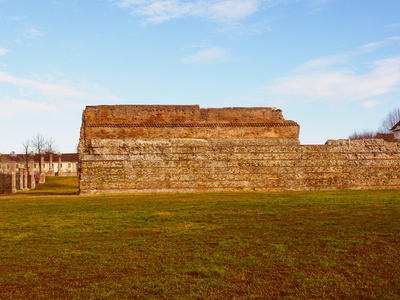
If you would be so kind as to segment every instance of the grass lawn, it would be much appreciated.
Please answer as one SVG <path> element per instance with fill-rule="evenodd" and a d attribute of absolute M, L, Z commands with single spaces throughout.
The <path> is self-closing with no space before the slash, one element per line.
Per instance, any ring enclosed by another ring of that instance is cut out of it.
<path fill-rule="evenodd" d="M 262 192 L 178 194 L 152 194 L 97 196 L 58 195 L 76 192 L 76 176 L 75 179 L 51 179 L 37 191 L 0 197 L 0 299 L 277 299 L 400 299 L 400 190 L 313 192 Z"/>
<path fill-rule="evenodd" d="M 49 195 L 76 195 L 78 191 L 78 176 L 74 176 L 62 177 L 55 176 L 51 177 L 46 177 L 46 182 L 42 184 L 37 185 L 35 189 L 18 193 L 22 194 L 26 194 Z"/>

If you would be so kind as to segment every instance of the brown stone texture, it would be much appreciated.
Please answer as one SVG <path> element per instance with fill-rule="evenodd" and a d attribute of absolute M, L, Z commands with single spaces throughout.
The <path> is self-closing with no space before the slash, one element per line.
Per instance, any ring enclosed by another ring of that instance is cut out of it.
<path fill-rule="evenodd" d="M 93 140 L 90 154 L 82 156 L 81 165 L 80 190 L 82 194 L 105 193 L 164 192 L 228 191 L 243 190 L 296 190 L 400 188 L 400 145 L 379 140 L 345 141 L 331 141 L 326 145 L 307 145 L 287 144 L 285 140 L 276 140 L 271 144 L 271 140 L 210 140 L 188 139 L 172 139 L 159 141 L 139 140 Z"/>
<path fill-rule="evenodd" d="M 178 105 L 120 105 L 110 106 L 105 105 L 101 106 L 89 106 L 84 110 L 81 131 L 80 147 L 90 146 L 91 139 L 150 139 L 183 138 L 217 139 L 222 138 L 228 139 L 241 138 L 275 138 L 298 139 L 299 133 L 299 126 L 296 122 L 288 121 L 283 118 L 281 110 L 272 108 L 201 108 L 197 105 L 182 106 Z"/>
<path fill-rule="evenodd" d="M 36 185 L 34 174 L 35 174 L 34 169 L 34 160 L 30 160 L 29 163 L 29 183 L 28 188 L 31 189 L 35 189 Z"/>
<path fill-rule="evenodd" d="M 144 106 L 130 108 L 126 106 L 102 107 L 88 107 L 84 113 L 79 149 L 80 167 L 80 194 L 96 194 L 150 192 L 179 192 L 289 190 L 366 189 L 400 188 L 400 144 L 377 139 L 352 141 L 348 140 L 330 140 L 324 145 L 300 145 L 298 141 L 298 125 L 292 121 L 285 121 L 280 111 L 275 109 L 256 109 L 252 116 L 251 109 L 245 108 L 242 116 L 232 108 L 232 116 L 228 114 L 229 109 L 220 109 L 220 119 L 216 117 L 218 108 L 204 114 L 197 106 L 187 106 L 194 111 L 187 119 L 178 118 L 181 122 L 189 124 L 241 124 L 236 127 L 232 125 L 209 127 L 167 127 L 172 122 L 173 110 L 169 105 L 164 116 L 163 127 L 135 127 L 125 135 L 120 131 L 121 127 L 110 125 L 125 124 L 154 124 L 160 121 L 155 117 L 128 116 L 131 112 L 141 113 L 145 110 Z M 287 129 L 279 133 L 273 125 L 247 128 L 242 124 L 271 124 L 275 122 L 293 125 L 285 126 L 275 126 Z M 103 127 L 94 127 L 98 124 L 110 124 L 106 131 Z M 101 129 L 105 132 L 96 131 L 91 129 Z M 207 138 L 203 138 L 204 133 L 208 133 Z M 114 113 L 121 110 L 126 113 Z M 243 127 L 248 132 L 242 133 Z M 145 136 L 150 131 L 150 137 Z"/>
<path fill-rule="evenodd" d="M 11 191 L 12 193 L 16 193 L 17 192 L 16 175 L 16 165 L 15 163 L 11 163 L 10 166 L 11 183 Z"/>
<path fill-rule="evenodd" d="M 10 172 L 9 174 L 4 173 L 0 173 L 0 194 L 15 192 L 16 192 L 15 183 L 13 183 L 13 176 Z M 13 189 L 14 187 L 14 191 Z"/>

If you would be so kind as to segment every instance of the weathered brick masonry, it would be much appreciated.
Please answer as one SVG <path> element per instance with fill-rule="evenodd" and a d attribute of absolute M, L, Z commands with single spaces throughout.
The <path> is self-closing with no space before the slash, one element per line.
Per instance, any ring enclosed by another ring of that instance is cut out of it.
<path fill-rule="evenodd" d="M 201 109 L 197 106 L 146 106 L 122 105 L 120 106 L 88 106 L 84 112 L 79 149 L 81 170 L 80 177 L 80 192 L 84 194 L 105 193 L 160 192 L 228 191 L 243 190 L 290 190 L 400 188 L 400 144 L 376 140 L 351 141 L 347 140 L 329 141 L 324 145 L 300 145 L 298 140 L 299 130 L 298 124 L 284 119 L 280 110 L 269 108 L 237 108 Z"/>

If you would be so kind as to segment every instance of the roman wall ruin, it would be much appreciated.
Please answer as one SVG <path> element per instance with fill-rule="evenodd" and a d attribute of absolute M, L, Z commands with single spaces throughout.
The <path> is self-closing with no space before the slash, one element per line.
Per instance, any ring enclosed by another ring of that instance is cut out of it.
<path fill-rule="evenodd" d="M 352 141 L 348 140 L 330 140 L 324 145 L 299 145 L 299 126 L 296 122 L 285 120 L 280 110 L 273 108 L 215 108 L 203 109 L 196 105 L 185 106 L 121 105 L 114 106 L 88 106 L 83 113 L 79 150 L 80 170 L 80 194 L 95 194 L 149 192 L 176 192 L 286 190 L 367 189 L 400 188 L 400 143 L 377 139 Z"/>

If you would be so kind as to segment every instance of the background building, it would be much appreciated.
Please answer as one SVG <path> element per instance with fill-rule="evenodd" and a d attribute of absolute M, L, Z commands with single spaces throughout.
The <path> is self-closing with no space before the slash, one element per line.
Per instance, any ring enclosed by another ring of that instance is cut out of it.
<path fill-rule="evenodd" d="M 78 176 L 78 153 L 62 153 L 60 154 L 47 154 L 43 155 L 43 169 L 47 176 Z M 16 168 L 26 168 L 28 161 L 34 159 L 34 170 L 35 174 L 40 174 L 40 166 L 41 158 L 38 154 L 33 156 L 22 154 L 0 154 L 0 172 L 4 173 L 8 173 L 10 169 L 12 163 L 16 163 Z"/>

